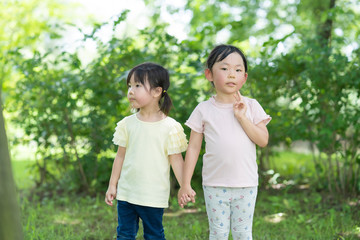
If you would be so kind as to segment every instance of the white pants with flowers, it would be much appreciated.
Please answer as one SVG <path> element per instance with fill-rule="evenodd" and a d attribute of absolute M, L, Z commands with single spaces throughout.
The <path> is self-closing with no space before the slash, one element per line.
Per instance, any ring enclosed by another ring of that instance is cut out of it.
<path fill-rule="evenodd" d="M 234 240 L 252 240 L 252 228 L 253 218 L 257 193 L 257 187 L 236 188 L 203 186 L 206 209 L 209 221 L 209 232 L 210 230 L 209 239 L 212 240 L 227 240 L 229 237 L 230 228 Z"/>

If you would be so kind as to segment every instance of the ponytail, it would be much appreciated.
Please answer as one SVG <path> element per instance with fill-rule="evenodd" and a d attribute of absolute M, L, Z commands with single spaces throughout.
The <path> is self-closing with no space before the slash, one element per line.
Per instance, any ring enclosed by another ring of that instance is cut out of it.
<path fill-rule="evenodd" d="M 160 110 L 167 116 L 169 112 L 172 107 L 173 106 L 172 101 L 166 90 L 164 90 L 162 94 L 162 96 L 159 103 L 160 105 Z"/>

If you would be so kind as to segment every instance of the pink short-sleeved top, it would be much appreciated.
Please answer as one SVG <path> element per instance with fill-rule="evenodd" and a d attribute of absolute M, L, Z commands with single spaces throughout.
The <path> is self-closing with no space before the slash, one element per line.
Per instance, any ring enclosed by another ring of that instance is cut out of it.
<path fill-rule="evenodd" d="M 223 104 L 216 101 L 212 96 L 210 99 L 199 104 L 194 110 L 185 124 L 193 130 L 204 135 L 206 145 L 203 157 L 203 166 L 202 171 L 203 185 L 208 186 L 241 187 L 252 187 L 258 185 L 258 169 L 256 161 L 256 147 L 255 143 L 251 141 L 234 115 L 233 108 L 233 104 Z M 259 103 L 254 99 L 243 97 L 244 101 L 247 106 L 247 117 L 255 124 L 265 121 L 266 124 L 270 123 L 271 117 L 267 115 Z"/>

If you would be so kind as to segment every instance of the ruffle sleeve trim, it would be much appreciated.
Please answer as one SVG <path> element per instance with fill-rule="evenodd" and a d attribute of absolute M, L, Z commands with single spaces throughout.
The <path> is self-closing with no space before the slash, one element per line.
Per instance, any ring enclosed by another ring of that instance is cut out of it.
<path fill-rule="evenodd" d="M 182 152 L 186 151 L 188 145 L 187 142 L 186 136 L 182 127 L 179 123 L 176 123 L 170 133 L 169 137 L 168 146 L 168 155 L 181 153 Z"/>
<path fill-rule="evenodd" d="M 113 135 L 113 140 L 112 140 L 115 145 L 120 145 L 118 146 L 126 147 L 127 141 L 126 125 L 124 120 L 122 120 L 118 122 L 116 127 L 115 129 L 115 133 Z"/>

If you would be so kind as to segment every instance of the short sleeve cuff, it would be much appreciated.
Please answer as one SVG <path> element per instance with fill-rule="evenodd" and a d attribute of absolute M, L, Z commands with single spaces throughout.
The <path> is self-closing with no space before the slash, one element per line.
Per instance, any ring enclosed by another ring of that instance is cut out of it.
<path fill-rule="evenodd" d="M 264 122 L 266 126 L 269 122 L 270 122 L 272 118 L 271 117 L 270 115 L 266 115 L 265 117 L 264 115 L 264 118 L 255 122 L 255 125 L 259 124 L 260 122 Z"/>
<path fill-rule="evenodd" d="M 203 133 L 203 128 L 196 127 L 195 125 L 188 121 L 186 121 L 185 124 L 187 126 L 192 130 L 197 132 L 199 133 Z"/>

